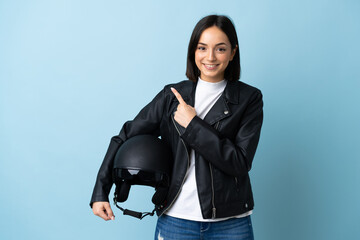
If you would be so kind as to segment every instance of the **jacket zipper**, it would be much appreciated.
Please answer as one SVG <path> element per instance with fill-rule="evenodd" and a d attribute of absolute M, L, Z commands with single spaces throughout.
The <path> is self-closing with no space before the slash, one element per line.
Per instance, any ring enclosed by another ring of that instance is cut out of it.
<path fill-rule="evenodd" d="M 188 173 L 189 172 L 187 170 L 186 173 L 182 181 L 181 186 L 172 202 L 169 205 L 162 213 L 159 217 L 163 215 L 163 213 L 167 211 L 174 203 L 181 191 L 181 189 L 184 183 Z M 184 146 L 186 151 L 187 155 L 188 162 L 187 169 L 188 170 L 188 169 L 190 165 L 190 159 L 188 151 L 186 146 L 183 140 L 183 139 L 180 138 L 180 139 Z M 171 117 L 173 123 L 180 137 L 180 135 L 181 135 L 179 130 L 176 125 L 176 123 L 175 123 L 173 118 Z"/>
<path fill-rule="evenodd" d="M 214 202 L 214 183 L 213 179 L 212 166 L 210 162 L 209 161 L 209 165 L 210 173 L 211 181 L 212 197 L 212 219 L 215 219 L 216 217 L 216 208 Z"/>
<path fill-rule="evenodd" d="M 212 166 L 210 162 L 209 163 L 209 167 L 211 180 L 212 196 L 212 219 L 215 219 L 216 217 L 216 212 L 215 201 L 214 197 L 215 199 L 214 183 L 212 168 Z M 216 125 L 215 126 L 216 131 L 218 128 L 219 122 L 218 121 Z"/>

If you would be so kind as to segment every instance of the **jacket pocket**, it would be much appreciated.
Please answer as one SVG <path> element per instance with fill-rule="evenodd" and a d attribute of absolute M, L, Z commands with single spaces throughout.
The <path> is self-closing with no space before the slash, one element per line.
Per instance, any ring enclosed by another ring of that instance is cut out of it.
<path fill-rule="evenodd" d="M 239 179 L 224 173 L 220 170 L 213 166 L 212 171 L 213 169 L 213 173 L 214 189 L 217 202 L 222 203 L 230 202 L 239 200 L 240 196 L 239 197 L 240 187 Z"/>

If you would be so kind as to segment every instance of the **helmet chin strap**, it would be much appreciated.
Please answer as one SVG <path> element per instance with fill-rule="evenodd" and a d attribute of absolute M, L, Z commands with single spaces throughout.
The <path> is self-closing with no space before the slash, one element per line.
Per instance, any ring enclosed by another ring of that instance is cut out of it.
<path fill-rule="evenodd" d="M 140 212 L 134 211 L 127 209 L 125 209 L 121 207 L 117 204 L 116 197 L 115 195 L 114 199 L 114 203 L 118 209 L 119 208 L 123 213 L 123 215 L 127 215 L 140 219 L 140 220 L 149 215 L 152 216 L 153 216 L 156 210 L 156 206 L 152 212 Z"/>
<path fill-rule="evenodd" d="M 123 212 L 123 215 L 127 215 L 140 219 L 140 220 L 149 215 L 153 216 L 156 210 L 156 209 L 160 209 L 164 207 L 162 204 L 165 200 L 168 190 L 168 188 L 163 186 L 160 184 L 154 189 L 156 189 L 155 193 L 152 198 L 152 202 L 154 203 L 155 207 L 153 211 L 151 212 L 139 212 L 127 209 L 125 209 L 121 207 L 116 203 L 121 202 L 123 202 L 127 200 L 131 184 L 130 184 L 126 181 L 122 181 L 117 184 L 115 189 L 113 201 L 114 201 L 114 205 L 118 208 Z"/>

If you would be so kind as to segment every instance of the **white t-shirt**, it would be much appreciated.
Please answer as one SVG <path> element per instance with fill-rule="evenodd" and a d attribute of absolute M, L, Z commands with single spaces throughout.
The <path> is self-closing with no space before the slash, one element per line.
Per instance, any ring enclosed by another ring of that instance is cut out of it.
<path fill-rule="evenodd" d="M 204 219 L 202 216 L 198 195 L 196 182 L 195 171 L 195 157 L 194 150 L 191 150 L 190 155 L 190 166 L 187 172 L 185 181 L 183 185 L 180 193 L 178 197 L 175 201 L 172 206 L 165 214 L 171 216 L 184 219 L 196 221 L 219 221 L 224 220 L 229 218 L 208 219 Z M 196 89 L 195 96 L 195 109 L 198 117 L 203 119 L 212 107 L 220 97 L 226 87 L 227 81 L 223 80 L 219 82 L 213 83 L 204 81 L 199 78 Z M 250 215 L 252 211 L 247 212 L 247 213 L 232 217 L 244 217 Z"/>

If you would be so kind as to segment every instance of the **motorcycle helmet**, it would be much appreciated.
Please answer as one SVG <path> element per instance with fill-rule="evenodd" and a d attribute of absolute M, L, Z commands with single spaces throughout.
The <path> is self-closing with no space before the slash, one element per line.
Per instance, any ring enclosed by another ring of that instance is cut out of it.
<path fill-rule="evenodd" d="M 164 207 L 164 203 L 167 195 L 170 182 L 170 176 L 172 164 L 172 154 L 170 148 L 161 140 L 155 136 L 151 135 L 139 135 L 129 139 L 122 144 L 115 155 L 113 167 L 113 182 L 115 183 L 116 187 L 114 195 L 114 203 L 121 211 L 122 209 L 124 215 L 129 215 L 141 219 L 148 215 L 154 215 L 154 212 Z M 125 202 L 128 197 L 131 185 L 141 185 L 153 187 L 155 188 L 155 192 L 152 198 L 155 207 L 153 211 L 143 213 L 121 208 L 116 202 Z"/>

